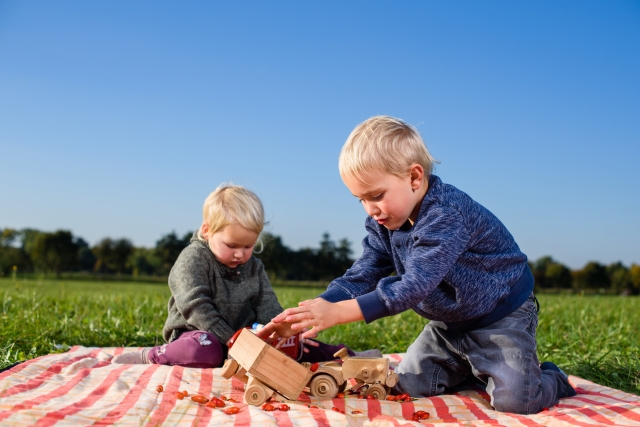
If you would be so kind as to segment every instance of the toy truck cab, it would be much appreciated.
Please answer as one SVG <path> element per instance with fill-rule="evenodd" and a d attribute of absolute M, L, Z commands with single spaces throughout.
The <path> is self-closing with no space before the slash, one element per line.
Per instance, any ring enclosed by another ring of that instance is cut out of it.
<path fill-rule="evenodd" d="M 382 358 L 350 357 L 347 349 L 343 348 L 333 355 L 342 359 L 342 363 L 334 362 L 319 363 L 316 369 L 313 365 L 307 363 L 303 364 L 314 370 L 308 384 L 310 395 L 322 398 L 333 398 L 340 392 L 345 390 L 348 384 L 347 380 L 351 378 L 355 380 L 356 384 L 352 389 L 362 390 L 364 395 L 370 395 L 377 399 L 384 399 L 391 388 L 397 384 L 398 376 L 389 367 L 389 359 Z"/>

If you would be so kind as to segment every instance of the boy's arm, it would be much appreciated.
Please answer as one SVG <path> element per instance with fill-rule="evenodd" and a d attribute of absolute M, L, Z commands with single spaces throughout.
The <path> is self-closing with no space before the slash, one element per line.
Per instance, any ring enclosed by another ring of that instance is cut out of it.
<path fill-rule="evenodd" d="M 336 325 L 365 320 L 356 299 L 351 299 L 332 303 L 320 298 L 299 302 L 299 307 L 289 308 L 277 316 L 268 324 L 262 330 L 258 331 L 258 336 L 265 338 L 275 332 L 275 337 L 288 337 L 304 329 L 309 329 L 301 335 L 304 338 L 314 338 L 321 331 Z"/>
<path fill-rule="evenodd" d="M 368 232 L 367 236 L 363 239 L 363 255 L 347 270 L 344 275 L 332 281 L 325 292 L 318 296 L 330 302 L 336 302 L 354 298 L 368 293 L 374 290 L 381 279 L 389 276 L 395 270 L 391 256 L 391 248 L 386 229 L 376 223 L 371 218 L 367 218 L 365 225 Z"/>
<path fill-rule="evenodd" d="M 458 211 L 450 208 L 442 208 L 436 212 L 421 225 L 424 230 L 413 237 L 411 255 L 405 262 L 405 273 L 401 276 L 394 276 L 381 279 L 373 292 L 356 297 L 366 322 L 369 323 L 382 317 L 397 314 L 414 307 L 423 301 L 430 299 L 435 303 L 440 305 L 448 303 L 441 298 L 440 292 L 435 298 L 438 287 L 448 272 L 467 249 L 470 239 L 470 235 Z M 454 294 L 452 303 L 456 303 Z"/>
<path fill-rule="evenodd" d="M 277 337 L 288 337 L 305 328 L 312 328 L 303 334 L 303 338 L 314 338 L 320 331 L 335 325 L 357 321 L 365 319 L 359 304 L 354 298 L 360 295 L 367 294 L 376 288 L 377 282 L 382 278 L 389 276 L 394 271 L 389 243 L 380 233 L 381 227 L 368 217 L 365 224 L 368 233 L 363 242 L 363 254 L 343 276 L 332 281 L 326 291 L 313 300 L 304 301 L 299 303 L 299 307 L 286 309 L 282 314 L 277 316 L 259 332 L 259 336 L 265 337 L 275 332 Z M 381 233 L 387 233 L 385 228 Z"/>
<path fill-rule="evenodd" d="M 200 254 L 198 248 L 188 247 L 181 253 L 172 269 L 168 282 L 175 302 L 175 306 L 187 323 L 200 330 L 208 331 L 214 334 L 225 344 L 235 332 L 227 323 L 214 304 L 211 284 L 209 282 L 209 265 L 205 257 Z"/>

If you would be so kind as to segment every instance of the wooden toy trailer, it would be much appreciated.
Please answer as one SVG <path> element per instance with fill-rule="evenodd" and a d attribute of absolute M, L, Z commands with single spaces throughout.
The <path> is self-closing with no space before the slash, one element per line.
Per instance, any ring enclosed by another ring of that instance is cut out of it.
<path fill-rule="evenodd" d="M 246 403 L 258 406 L 265 402 L 277 392 L 279 394 L 290 400 L 296 400 L 308 382 L 311 376 L 310 370 L 256 336 L 249 329 L 244 329 L 238 336 L 229 351 L 229 358 L 225 363 L 222 369 L 222 376 L 227 379 L 233 376 L 246 384 L 244 396 Z"/>

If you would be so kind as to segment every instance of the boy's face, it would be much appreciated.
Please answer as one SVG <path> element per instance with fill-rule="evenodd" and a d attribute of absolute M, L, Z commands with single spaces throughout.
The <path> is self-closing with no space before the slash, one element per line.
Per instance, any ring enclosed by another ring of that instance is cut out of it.
<path fill-rule="evenodd" d="M 361 179 L 353 177 L 345 177 L 344 182 L 354 196 L 359 199 L 368 215 L 389 230 L 395 230 L 399 228 L 409 219 L 416 221 L 421 202 L 427 190 L 427 181 L 423 180 L 424 174 L 422 167 L 418 165 L 413 165 L 408 175 L 402 178 L 385 172 L 373 171 L 363 174 Z"/>
<path fill-rule="evenodd" d="M 208 233 L 208 227 L 204 223 L 201 231 L 203 236 L 207 239 L 210 248 L 218 261 L 230 268 L 235 268 L 239 265 L 247 262 L 251 256 L 258 238 L 258 234 L 237 224 L 231 224 L 214 233 Z"/>

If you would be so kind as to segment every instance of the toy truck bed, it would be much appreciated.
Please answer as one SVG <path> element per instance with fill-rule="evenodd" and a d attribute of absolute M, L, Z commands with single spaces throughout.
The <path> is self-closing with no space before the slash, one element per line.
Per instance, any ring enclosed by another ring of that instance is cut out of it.
<path fill-rule="evenodd" d="M 239 334 L 228 354 L 248 373 L 265 385 L 292 400 L 296 400 L 311 377 L 310 371 L 288 356 L 263 341 L 246 328 Z"/>

